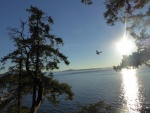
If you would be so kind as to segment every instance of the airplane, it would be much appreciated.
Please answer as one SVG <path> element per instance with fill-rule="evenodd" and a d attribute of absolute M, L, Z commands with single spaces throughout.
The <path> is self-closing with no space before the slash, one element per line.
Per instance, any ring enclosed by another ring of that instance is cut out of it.
<path fill-rule="evenodd" d="M 96 53 L 98 56 L 101 52 L 102 54 L 102 51 L 98 52 L 96 49 Z"/>

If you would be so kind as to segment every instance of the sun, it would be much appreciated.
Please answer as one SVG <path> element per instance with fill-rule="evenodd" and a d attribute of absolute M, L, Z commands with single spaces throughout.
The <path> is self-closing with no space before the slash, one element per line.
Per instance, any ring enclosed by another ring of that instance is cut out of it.
<path fill-rule="evenodd" d="M 131 54 L 135 46 L 134 42 L 132 41 L 134 40 L 130 40 L 126 37 L 124 37 L 119 41 L 117 43 L 117 49 L 121 55 L 127 55 Z"/>

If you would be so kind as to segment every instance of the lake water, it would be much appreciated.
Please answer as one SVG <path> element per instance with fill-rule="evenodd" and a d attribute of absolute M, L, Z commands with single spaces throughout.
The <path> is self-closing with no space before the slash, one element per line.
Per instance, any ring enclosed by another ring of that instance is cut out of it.
<path fill-rule="evenodd" d="M 150 68 L 146 67 L 141 67 L 140 69 L 136 70 L 124 70 L 121 72 L 116 72 L 111 68 L 99 69 L 77 70 L 72 71 L 56 72 L 54 78 L 58 79 L 61 82 L 65 82 L 72 86 L 72 89 L 74 93 L 74 99 L 71 101 L 67 101 L 61 98 L 61 102 L 58 106 L 54 106 L 50 103 L 47 101 L 43 102 L 38 112 L 39 113 L 49 113 L 47 112 L 56 113 L 69 113 L 76 110 L 79 103 L 80 104 L 84 105 L 86 104 L 98 102 L 98 101 L 103 100 L 108 104 L 109 104 L 116 110 L 112 112 L 115 113 L 140 113 L 139 110 L 143 107 L 150 107 Z"/>

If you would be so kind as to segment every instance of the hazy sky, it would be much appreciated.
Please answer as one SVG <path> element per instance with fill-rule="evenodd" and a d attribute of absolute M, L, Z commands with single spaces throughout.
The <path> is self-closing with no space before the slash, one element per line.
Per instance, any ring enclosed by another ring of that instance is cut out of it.
<path fill-rule="evenodd" d="M 93 0 L 94 4 L 89 6 L 81 3 L 81 0 L 23 0 L 1 0 L 0 7 L 0 45 L 0 58 L 7 54 L 14 49 L 13 44 L 8 35 L 7 27 L 19 27 L 20 25 L 19 19 L 20 20 L 26 21 L 28 17 L 26 10 L 31 5 L 36 6 L 54 19 L 54 24 L 52 27 L 53 31 L 51 33 L 56 35 L 64 40 L 64 45 L 61 50 L 68 58 L 71 63 L 68 67 L 63 64 L 61 64 L 59 70 L 74 69 L 96 68 L 107 67 L 111 67 L 114 65 L 118 65 L 121 59 L 121 53 L 117 50 L 116 43 L 123 38 L 124 32 L 124 25 L 119 23 L 112 27 L 107 25 L 104 19 L 103 14 L 105 11 L 105 6 L 101 0 Z M 102 54 L 96 56 L 96 50 L 102 51 Z"/>

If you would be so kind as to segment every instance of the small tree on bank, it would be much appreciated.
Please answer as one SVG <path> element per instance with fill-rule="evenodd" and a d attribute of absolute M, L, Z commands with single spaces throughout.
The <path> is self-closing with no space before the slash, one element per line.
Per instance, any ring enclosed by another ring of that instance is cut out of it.
<path fill-rule="evenodd" d="M 67 66 L 69 63 L 66 56 L 62 54 L 59 50 L 59 46 L 63 45 L 63 41 L 61 38 L 57 37 L 54 35 L 50 34 L 51 26 L 53 23 L 53 19 L 49 16 L 48 16 L 41 10 L 40 10 L 36 7 L 30 6 L 30 8 L 26 10 L 30 13 L 29 20 L 26 22 L 21 22 L 21 30 L 20 30 L 16 28 L 10 28 L 10 35 L 16 47 L 16 50 L 1 59 L 1 62 L 4 63 L 8 60 L 12 61 L 14 66 L 10 67 L 11 71 L 9 71 L 9 76 L 13 78 L 18 75 L 13 71 L 18 72 L 22 77 L 18 79 L 22 81 L 18 84 L 18 89 L 15 91 L 18 91 L 21 87 L 21 96 L 17 96 L 20 98 L 24 95 L 22 94 L 28 94 L 32 92 L 32 106 L 30 110 L 30 113 L 36 113 L 41 104 L 43 98 L 47 98 L 49 101 L 54 102 L 58 102 L 56 97 L 63 94 L 67 94 L 67 99 L 72 99 L 73 94 L 69 85 L 65 83 L 60 83 L 56 80 L 53 79 L 53 75 L 51 73 L 48 77 L 43 71 L 47 71 L 55 69 L 59 69 L 58 65 L 62 60 Z M 0 78 L 3 82 L 2 82 L 5 87 L 3 87 L 3 89 L 8 87 L 8 83 L 6 80 L 5 82 L 3 78 Z M 18 63 L 14 61 L 17 61 L 18 56 L 21 56 L 20 59 L 19 67 L 17 67 Z M 29 33 L 28 35 L 24 34 L 26 29 L 29 29 Z M 4 78 L 6 79 L 9 77 L 5 74 Z M 22 93 L 24 89 L 26 93 Z M 24 74 L 21 72 L 23 70 Z M 20 69 L 20 73 L 19 73 L 19 69 Z M 14 87 L 11 89 L 15 89 Z"/>

